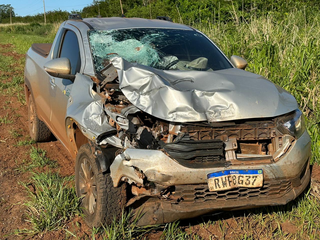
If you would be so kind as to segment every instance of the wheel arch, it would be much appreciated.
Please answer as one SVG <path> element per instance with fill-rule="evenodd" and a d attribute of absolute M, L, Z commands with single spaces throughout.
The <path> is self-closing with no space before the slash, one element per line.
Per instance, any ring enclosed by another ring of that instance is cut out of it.
<path fill-rule="evenodd" d="M 69 147 L 69 151 L 74 158 L 75 158 L 78 152 L 78 151 L 82 145 L 89 143 L 89 140 L 84 134 L 81 130 L 81 125 L 78 124 L 73 118 L 69 117 L 66 120 L 66 133 L 70 143 L 68 149 Z"/>
<path fill-rule="evenodd" d="M 24 90 L 26 102 L 28 105 L 30 97 L 30 96 L 32 93 L 31 85 L 29 80 L 27 80 L 29 79 L 25 77 L 24 86 Z"/>
<path fill-rule="evenodd" d="M 90 139 L 90 135 L 87 135 L 83 127 L 71 117 L 66 118 L 66 131 L 70 144 L 69 151 L 75 159 L 81 146 L 86 145 L 84 144 L 89 144 L 94 155 L 99 169 L 103 173 L 109 171 L 109 168 L 115 157 L 116 151 L 120 149 L 113 146 L 102 147 L 95 142 L 94 139 Z"/>

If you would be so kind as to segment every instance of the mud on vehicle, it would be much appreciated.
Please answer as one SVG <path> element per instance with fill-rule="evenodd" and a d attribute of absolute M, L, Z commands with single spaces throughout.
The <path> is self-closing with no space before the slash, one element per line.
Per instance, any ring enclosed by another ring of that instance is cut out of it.
<path fill-rule="evenodd" d="M 212 41 L 199 31 L 190 27 L 162 20 L 115 18 L 95 18 L 81 19 L 75 18 L 64 22 L 59 29 L 53 44 L 34 44 L 27 53 L 25 72 L 25 89 L 29 113 L 30 135 L 35 141 L 46 141 L 52 132 L 76 159 L 75 173 L 76 191 L 81 200 L 86 222 L 90 227 L 108 224 L 126 208 L 142 211 L 143 215 L 139 221 L 140 225 L 170 222 L 175 220 L 194 217 L 220 210 L 235 210 L 270 205 L 282 205 L 296 198 L 306 187 L 310 179 L 309 161 L 311 152 L 310 139 L 305 127 L 303 116 L 294 97 L 284 90 L 261 76 L 244 71 L 247 64 L 244 59 L 233 55 L 230 61 Z"/>

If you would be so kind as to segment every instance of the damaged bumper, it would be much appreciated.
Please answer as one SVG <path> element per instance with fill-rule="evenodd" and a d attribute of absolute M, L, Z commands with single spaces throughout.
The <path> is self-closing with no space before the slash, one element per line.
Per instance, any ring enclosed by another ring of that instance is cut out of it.
<path fill-rule="evenodd" d="M 310 171 L 309 166 L 295 178 L 275 181 L 266 181 L 261 189 L 238 189 L 226 192 L 209 192 L 207 185 L 202 184 L 192 185 L 182 185 L 175 188 L 175 192 L 176 198 L 184 199 L 178 203 L 176 200 L 153 198 L 149 198 L 142 206 L 138 206 L 137 209 L 142 209 L 143 216 L 137 224 L 141 225 L 158 224 L 170 222 L 180 219 L 192 218 L 195 217 L 221 210 L 226 211 L 241 210 L 251 208 L 266 206 L 284 205 L 299 196 L 307 186 L 310 180 Z"/>
<path fill-rule="evenodd" d="M 111 176 L 115 187 L 122 181 L 133 183 L 138 186 L 144 186 L 146 180 L 164 188 L 173 187 L 170 197 L 163 197 L 160 191 L 156 191 L 145 196 L 139 196 L 139 198 L 148 197 L 141 207 L 138 200 L 135 204 L 137 208 L 142 208 L 145 213 L 143 218 L 141 219 L 140 224 L 161 223 L 170 222 L 179 219 L 194 217 L 198 216 L 218 210 L 228 210 L 249 208 L 270 205 L 283 205 L 296 198 L 306 187 L 309 182 L 310 178 L 309 162 L 311 154 L 311 147 L 310 138 L 306 131 L 302 136 L 291 145 L 290 149 L 275 162 L 271 163 L 255 163 L 244 161 L 239 164 L 232 164 L 229 166 L 210 168 L 191 168 L 183 166 L 163 152 L 158 150 L 127 149 L 116 157 L 110 168 L 111 172 Z M 229 190 L 209 192 L 207 181 L 207 174 L 228 169 L 263 169 L 264 182 L 262 187 L 254 188 L 238 188 Z"/>
<path fill-rule="evenodd" d="M 202 168 L 189 168 L 181 165 L 176 161 L 172 159 L 163 152 L 159 150 L 127 149 L 124 153 L 118 155 L 115 159 L 110 168 L 111 170 L 111 175 L 115 187 L 118 186 L 121 180 L 143 184 L 143 179 L 140 174 L 143 173 L 150 182 L 158 183 L 165 186 L 188 184 L 198 184 L 207 183 L 207 174 L 214 172 L 232 169 L 262 169 L 264 174 L 264 179 L 284 179 L 293 178 L 298 175 L 310 157 L 311 147 L 310 138 L 306 131 L 299 139 L 292 144 L 291 150 L 284 155 L 278 162 L 269 164 L 256 164 L 252 165 L 244 160 L 241 165 L 231 165 L 228 167 Z"/>

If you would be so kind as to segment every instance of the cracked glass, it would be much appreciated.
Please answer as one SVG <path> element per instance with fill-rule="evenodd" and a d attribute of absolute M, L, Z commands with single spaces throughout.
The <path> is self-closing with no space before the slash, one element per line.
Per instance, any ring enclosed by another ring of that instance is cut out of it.
<path fill-rule="evenodd" d="M 163 70 L 185 70 L 208 71 L 216 71 L 233 67 L 212 42 L 211 42 L 202 34 L 193 30 L 165 29 L 159 29 L 151 28 L 149 29 L 139 28 L 134 29 L 104 30 L 93 30 L 89 31 L 89 38 L 95 69 L 100 71 L 112 57 L 117 56 L 121 57 L 127 61 Z"/>

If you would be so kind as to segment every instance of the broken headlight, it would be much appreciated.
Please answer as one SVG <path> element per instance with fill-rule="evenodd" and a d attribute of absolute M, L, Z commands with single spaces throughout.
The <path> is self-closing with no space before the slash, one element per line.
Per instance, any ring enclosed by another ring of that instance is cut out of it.
<path fill-rule="evenodd" d="M 278 122 L 278 129 L 284 134 L 289 134 L 292 136 L 293 136 L 298 139 L 304 132 L 306 128 L 305 125 L 304 117 L 302 113 L 298 108 L 297 110 L 296 110 L 292 113 L 283 117 L 280 118 Z"/>

